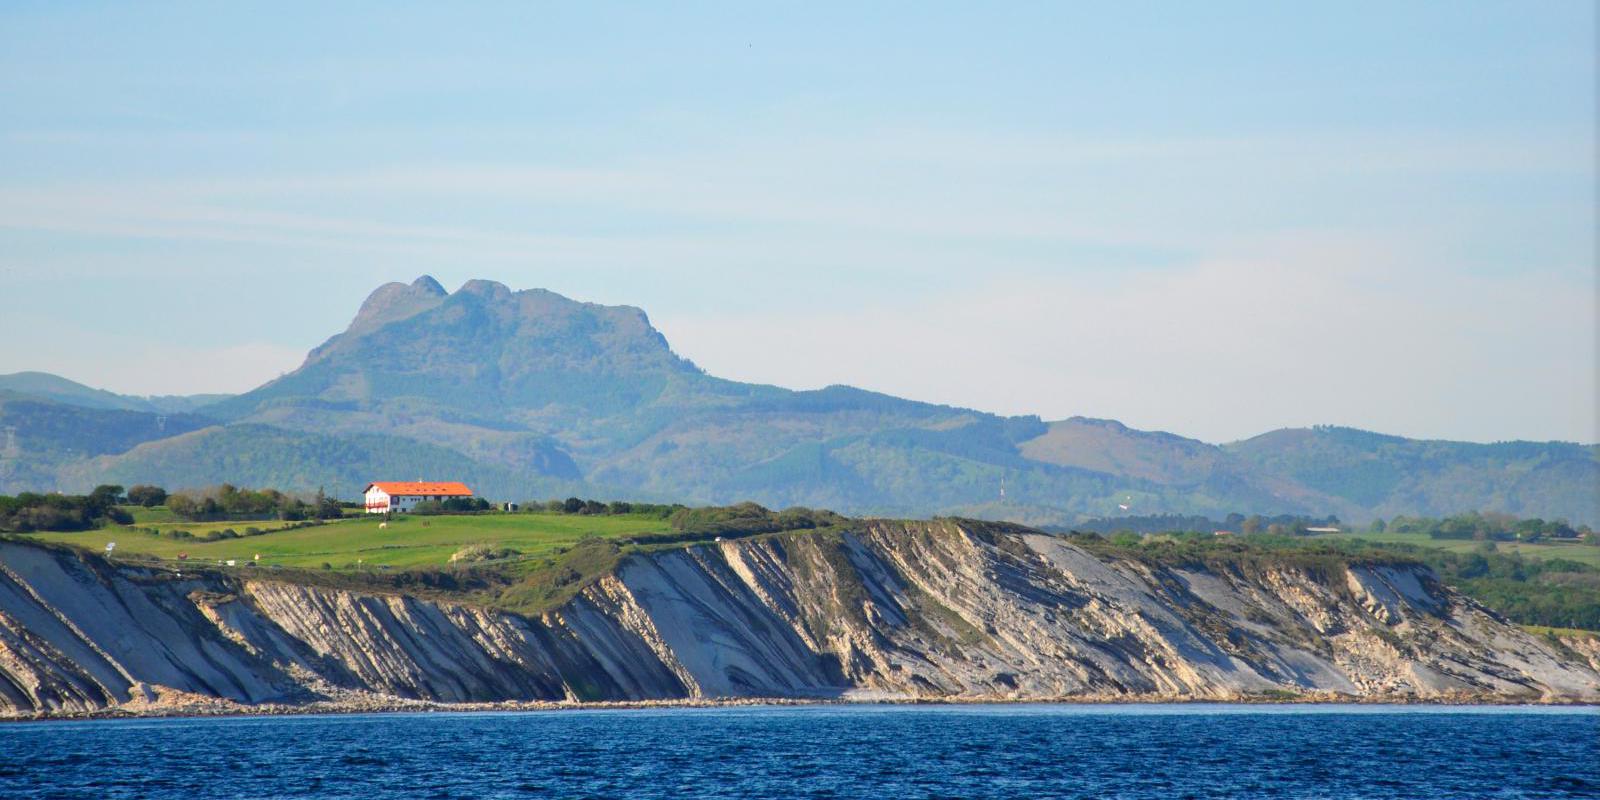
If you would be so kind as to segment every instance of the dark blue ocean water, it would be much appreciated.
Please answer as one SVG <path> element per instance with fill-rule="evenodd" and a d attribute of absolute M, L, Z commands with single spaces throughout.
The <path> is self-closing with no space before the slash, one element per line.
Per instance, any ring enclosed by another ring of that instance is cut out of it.
<path fill-rule="evenodd" d="M 1600 712 L 1592 709 L 1283 706 L 859 706 L 140 720 L 0 724 L 0 797 L 118 798 L 410 797 L 433 798 L 528 797 L 815 797 L 819 798 L 1090 797 L 1163 798 L 1197 797 L 1386 798 L 1600 797 Z"/>

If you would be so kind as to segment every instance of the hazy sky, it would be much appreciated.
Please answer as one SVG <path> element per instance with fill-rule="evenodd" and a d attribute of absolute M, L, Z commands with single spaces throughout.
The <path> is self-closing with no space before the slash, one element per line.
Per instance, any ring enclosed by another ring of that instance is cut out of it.
<path fill-rule="evenodd" d="M 443 8 L 447 5 L 10 3 L 0 11 L 0 373 L 35 368 L 130 394 L 241 391 L 296 366 L 306 350 L 342 328 L 371 288 L 430 273 L 451 289 L 473 276 L 645 308 L 679 352 L 719 376 L 805 388 L 840 383 L 998 412 L 1101 416 L 1221 442 L 1284 426 L 1336 423 L 1420 437 L 1596 440 L 1595 28 L 1592 3 L 1178 3 L 1005 5 L 769 4 Z"/>

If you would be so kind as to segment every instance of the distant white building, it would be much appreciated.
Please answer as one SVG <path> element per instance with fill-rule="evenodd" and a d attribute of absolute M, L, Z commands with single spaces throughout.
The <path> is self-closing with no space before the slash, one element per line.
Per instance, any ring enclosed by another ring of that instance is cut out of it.
<path fill-rule="evenodd" d="M 468 498 L 474 495 L 465 484 L 458 482 L 420 482 L 371 482 L 364 491 L 366 513 L 373 514 L 410 511 L 418 503 L 426 501 L 441 501 L 456 498 Z"/>

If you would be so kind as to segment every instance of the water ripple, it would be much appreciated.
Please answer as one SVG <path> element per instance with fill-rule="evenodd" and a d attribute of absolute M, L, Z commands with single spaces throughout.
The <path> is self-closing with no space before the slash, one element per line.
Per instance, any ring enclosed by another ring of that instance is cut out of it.
<path fill-rule="evenodd" d="M 1442 709 L 1351 707 L 1187 706 L 792 707 L 487 714 L 441 714 L 73 722 L 0 725 L 0 797 L 116 798 L 405 797 L 449 798 L 774 797 L 821 798 L 1177 798 L 1181 797 L 1368 798 L 1593 797 L 1600 792 L 1600 714 L 1593 709 Z"/>

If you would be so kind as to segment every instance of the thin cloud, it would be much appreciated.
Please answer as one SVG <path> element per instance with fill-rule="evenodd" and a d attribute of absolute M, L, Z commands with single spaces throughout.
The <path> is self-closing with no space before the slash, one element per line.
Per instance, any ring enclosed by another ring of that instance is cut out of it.
<path fill-rule="evenodd" d="M 98 183 L 0 191 L 0 226 L 164 238 L 371 247 L 383 241 L 442 242 L 494 249 L 529 246 L 529 234 L 469 226 L 443 226 L 426 221 L 430 208 L 441 202 L 522 207 L 590 208 L 613 214 L 640 214 L 692 224 L 802 226 L 851 235 L 1053 241 L 1087 246 L 1197 250 L 1219 234 L 1208 222 L 1239 215 L 1218 210 L 1215 192 L 1233 194 L 1229 208 L 1280 210 L 1288 195 L 1305 204 L 1354 173 L 1404 176 L 1494 173 L 1587 175 L 1573 136 L 1550 136 L 1546 147 L 1476 138 L 1378 136 L 1110 140 L 881 131 L 854 137 L 772 137 L 586 167 L 510 163 L 421 165 L 329 174 Z M 548 230 L 532 245 L 604 246 L 592 239 Z M 281 213 L 272 206 L 319 206 L 332 198 L 346 206 L 327 213 Z M 347 208 L 381 205 L 390 209 L 390 219 L 352 217 Z M 1151 192 L 1151 179 L 1162 181 L 1160 195 Z"/>
<path fill-rule="evenodd" d="M 108 348 L 105 341 L 65 332 L 30 349 L 0 353 L 0 373 L 36 370 L 58 374 L 98 388 L 139 396 L 183 394 L 237 393 L 247 391 L 276 376 L 297 368 L 305 358 L 304 350 L 268 342 L 249 342 L 213 346 L 179 345 L 163 342 L 138 341 Z"/>
<path fill-rule="evenodd" d="M 1595 377 L 1569 365 L 1593 362 L 1585 287 L 1572 285 L 1561 297 L 1514 279 L 1468 279 L 1451 286 L 1410 278 L 1390 282 L 1385 255 L 1342 253 L 1332 261 L 1305 252 L 1292 262 L 1218 262 L 1098 284 L 1060 280 L 1022 281 L 897 307 L 791 317 L 720 314 L 661 318 L 659 322 L 675 347 L 715 374 L 802 388 L 841 382 L 913 397 L 1009 414 L 1104 416 L 1214 441 L 1230 441 L 1280 426 L 1348 424 L 1417 436 L 1460 438 L 1462 430 L 1503 430 L 1501 438 L 1596 439 L 1592 416 Z"/>

